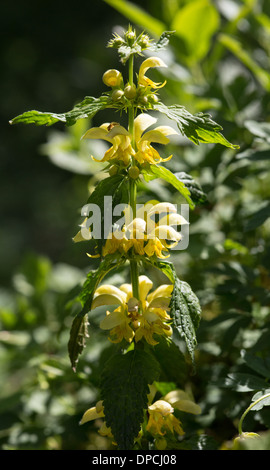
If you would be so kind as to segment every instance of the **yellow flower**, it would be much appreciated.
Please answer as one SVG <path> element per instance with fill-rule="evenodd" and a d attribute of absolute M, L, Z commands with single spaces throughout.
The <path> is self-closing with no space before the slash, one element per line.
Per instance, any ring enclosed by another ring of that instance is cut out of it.
<path fill-rule="evenodd" d="M 145 132 L 144 131 L 149 127 L 157 122 L 155 118 L 145 113 L 141 113 L 135 118 L 134 123 L 134 127 L 135 139 L 137 150 L 134 157 L 140 164 L 146 163 L 155 164 L 169 160 L 172 156 L 172 155 L 167 158 L 162 159 L 157 150 L 152 147 L 151 144 L 153 142 L 164 145 L 169 143 L 168 135 L 178 134 L 178 132 L 169 126 L 159 126 L 152 130 Z"/>
<path fill-rule="evenodd" d="M 122 126 L 117 123 L 105 123 L 98 127 L 94 127 L 90 129 L 86 132 L 82 138 L 87 139 L 99 139 L 104 140 L 112 144 L 112 146 L 105 153 L 104 157 L 100 160 L 92 157 L 95 161 L 102 162 L 108 161 L 111 163 L 117 163 L 118 161 L 122 161 L 126 167 L 130 163 L 131 157 L 135 155 L 135 153 L 131 145 L 131 138 L 127 130 Z"/>
<path fill-rule="evenodd" d="M 81 425 L 86 423 L 87 422 L 101 418 L 105 417 L 104 412 L 103 402 L 99 401 L 95 406 L 89 409 L 84 413 L 82 418 L 79 424 Z M 99 434 L 112 438 L 113 438 L 113 436 L 111 432 L 111 429 L 107 427 L 105 422 L 103 422 L 99 430 Z"/>
<path fill-rule="evenodd" d="M 145 60 L 142 63 L 139 70 L 138 80 L 138 84 L 142 86 L 154 88 L 155 89 L 163 87 L 166 83 L 166 81 L 162 84 L 153 82 L 152 80 L 145 76 L 145 74 L 149 68 L 158 67 L 167 67 L 167 65 L 160 58 L 156 57 L 150 57 Z"/>
<path fill-rule="evenodd" d="M 184 433 L 179 420 L 173 415 L 174 409 L 169 403 L 163 400 L 159 400 L 148 406 L 149 418 L 146 430 L 153 435 L 159 435 L 164 436 L 168 431 L 172 433 L 176 432 L 179 435 L 183 435 Z"/>
<path fill-rule="evenodd" d="M 153 337 L 154 334 L 165 336 L 171 336 L 172 330 L 168 323 L 171 319 L 167 312 L 169 306 L 173 285 L 161 285 L 149 295 L 149 292 L 153 286 L 152 281 L 146 276 L 143 275 L 139 277 L 139 299 L 133 298 L 132 287 L 130 284 L 123 284 L 118 288 L 111 285 L 102 285 L 95 292 L 91 309 L 104 305 L 114 305 L 118 307 L 112 312 L 107 311 L 106 316 L 100 323 L 101 329 L 110 330 L 110 340 L 117 343 L 124 339 L 130 343 L 134 338 L 136 342 L 140 340 L 144 337 L 149 344 L 157 344 Z"/>
<path fill-rule="evenodd" d="M 189 413 L 195 414 L 196 415 L 201 413 L 201 409 L 188 394 L 183 390 L 178 389 L 170 392 L 160 399 L 148 406 L 149 420 L 146 429 L 157 438 L 159 436 L 163 436 L 168 432 L 180 435 L 184 434 L 180 421 L 173 414 L 176 409 Z M 152 389 L 152 399 L 154 394 Z"/>
<path fill-rule="evenodd" d="M 135 254 L 151 256 L 155 255 L 159 258 L 166 258 L 170 255 L 163 254 L 163 252 L 169 253 L 169 249 L 174 248 L 181 239 L 181 234 L 172 227 L 189 223 L 177 212 L 175 205 L 167 202 L 159 203 L 153 205 L 148 203 L 143 206 L 137 212 L 137 216 L 133 221 L 129 210 L 124 211 L 126 223 L 121 231 L 114 231 L 106 241 L 103 251 L 103 256 L 114 253 L 119 250 L 122 253 L 127 253 L 132 247 Z M 160 219 L 156 222 L 151 218 L 158 215 Z"/>
<path fill-rule="evenodd" d="M 150 145 L 153 142 L 164 145 L 169 143 L 168 135 L 178 134 L 176 130 L 169 126 L 159 126 L 152 130 L 144 132 L 147 128 L 154 124 L 157 120 L 153 117 L 145 113 L 141 113 L 135 118 L 134 123 L 135 151 L 131 144 L 132 137 L 128 131 L 124 127 L 117 123 L 105 123 L 98 127 L 94 127 L 90 129 L 83 135 L 82 139 L 98 139 L 105 140 L 113 145 L 109 148 L 102 159 L 97 159 L 92 156 L 95 161 L 102 162 L 108 161 L 113 164 L 122 161 L 126 167 L 128 166 L 133 156 L 140 164 L 147 163 L 155 164 L 169 160 L 172 156 L 162 159 L 157 150 Z"/>

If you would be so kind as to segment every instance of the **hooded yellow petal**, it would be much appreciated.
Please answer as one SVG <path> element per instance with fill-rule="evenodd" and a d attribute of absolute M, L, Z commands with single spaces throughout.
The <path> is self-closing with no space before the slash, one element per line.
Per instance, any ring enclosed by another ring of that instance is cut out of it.
<path fill-rule="evenodd" d="M 174 135 L 174 134 L 178 135 L 178 132 L 171 127 L 169 126 L 159 126 L 154 129 L 147 132 L 143 135 L 142 140 L 145 140 L 149 142 L 154 142 L 158 143 L 165 144 L 169 143 L 169 139 L 166 137 L 169 135 Z"/>
<path fill-rule="evenodd" d="M 153 142 L 165 145 L 169 143 L 169 139 L 163 134 L 155 129 L 147 132 L 141 137 L 138 147 L 139 148 L 143 149 L 140 145 L 144 143 L 142 142 L 149 142 L 147 143 Z"/>
<path fill-rule="evenodd" d="M 104 415 L 103 411 L 97 412 L 96 407 L 93 407 L 89 409 L 84 413 L 82 418 L 79 424 L 81 425 L 92 420 L 94 420 L 101 417 L 104 417 Z"/>
<path fill-rule="evenodd" d="M 122 299 L 117 296 L 108 294 L 102 294 L 95 297 L 92 303 L 91 309 L 93 310 L 94 309 L 101 306 L 116 305 L 120 306 L 123 302 Z"/>
<path fill-rule="evenodd" d="M 182 411 L 196 415 L 201 414 L 201 409 L 199 405 L 190 400 L 180 400 L 178 401 L 173 403 L 174 408 L 179 410 Z"/>
<path fill-rule="evenodd" d="M 160 286 L 156 289 L 150 294 L 148 295 L 147 300 L 149 302 L 149 306 L 150 308 L 150 304 L 154 299 L 165 298 L 170 298 L 174 286 L 171 284 L 172 285 L 167 285 L 165 284 Z"/>
<path fill-rule="evenodd" d="M 141 275 L 140 277 L 139 275 L 139 289 L 140 299 L 141 301 L 145 301 L 146 297 L 147 297 L 148 293 L 153 286 L 153 284 L 151 280 L 146 276 L 145 275 Z"/>
<path fill-rule="evenodd" d="M 129 136 L 129 132 L 122 126 L 120 125 L 116 125 L 108 132 L 108 136 L 111 140 L 112 139 L 116 136 L 120 135 L 121 136 Z"/>
<path fill-rule="evenodd" d="M 189 222 L 181 215 L 177 213 L 171 213 L 164 216 L 158 221 L 158 225 L 182 225 L 189 224 Z"/>
<path fill-rule="evenodd" d="M 135 218 L 126 228 L 127 231 L 131 232 L 131 235 L 132 233 L 134 237 L 139 238 L 143 238 L 143 235 L 146 229 L 146 223 L 143 219 L 139 218 Z"/>
<path fill-rule="evenodd" d="M 106 305 L 121 305 L 125 304 L 126 300 L 126 294 L 118 288 L 114 286 L 110 285 L 101 285 L 96 291 L 94 295 L 94 297 L 91 308 L 93 309 L 99 306 Z"/>
<path fill-rule="evenodd" d="M 134 130 L 135 140 L 137 143 L 140 139 L 142 134 L 147 128 L 156 123 L 157 119 L 153 117 L 146 113 L 141 113 L 135 118 L 134 123 Z"/>
<path fill-rule="evenodd" d="M 94 127 L 88 130 L 82 137 L 82 139 L 100 139 L 112 142 L 112 141 L 108 135 L 108 131 L 106 127 L 107 123 L 106 124 L 99 127 Z"/>
<path fill-rule="evenodd" d="M 132 286 L 133 285 L 126 283 L 125 283 L 121 285 L 120 288 L 127 296 L 127 301 L 132 295 L 132 291 L 133 293 Z"/>
<path fill-rule="evenodd" d="M 148 406 L 148 411 L 151 413 L 159 413 L 163 416 L 168 416 L 168 415 L 173 413 L 174 412 L 174 408 L 168 402 L 164 400 L 157 400 L 157 401 L 152 404 L 153 405 Z"/>
<path fill-rule="evenodd" d="M 169 297 L 159 297 L 155 298 L 149 303 L 148 307 L 149 309 L 156 308 L 162 309 L 164 310 L 168 309 L 170 302 L 171 298 Z"/>
<path fill-rule="evenodd" d="M 103 284 L 96 289 L 94 298 L 96 295 L 105 294 L 111 294 L 117 296 L 124 301 L 125 301 L 125 296 L 123 292 L 121 289 L 110 284 Z"/>
<path fill-rule="evenodd" d="M 149 58 L 142 62 L 142 63 L 139 70 L 138 82 L 140 85 L 147 86 L 149 85 L 155 88 L 159 86 L 159 85 L 146 78 L 145 75 L 146 71 L 150 68 L 161 67 L 167 67 L 167 66 L 163 61 L 163 60 L 157 57 L 149 57 Z"/>
<path fill-rule="evenodd" d="M 174 204 L 167 202 L 163 202 L 161 203 L 156 204 L 149 210 L 148 215 L 150 216 L 153 214 L 155 214 L 160 213 L 158 214 L 165 213 L 176 213 L 177 211 L 176 207 Z"/>
<path fill-rule="evenodd" d="M 155 234 L 159 239 L 175 241 L 180 241 L 181 237 L 181 234 L 176 231 L 175 229 L 170 226 L 166 225 L 158 225 L 155 229 Z"/>

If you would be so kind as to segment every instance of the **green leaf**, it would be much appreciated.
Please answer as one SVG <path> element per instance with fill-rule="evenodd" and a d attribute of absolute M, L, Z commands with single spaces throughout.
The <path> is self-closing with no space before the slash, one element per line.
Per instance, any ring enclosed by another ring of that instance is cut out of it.
<path fill-rule="evenodd" d="M 252 398 L 252 402 L 256 402 L 258 399 L 258 403 L 254 404 L 251 409 L 253 411 L 258 411 L 265 407 L 266 406 L 270 406 L 270 390 L 269 388 L 262 391 L 257 392 Z"/>
<path fill-rule="evenodd" d="M 263 69 L 255 62 L 251 56 L 246 50 L 244 46 L 236 39 L 231 36 L 224 34 L 220 34 L 218 37 L 219 42 L 225 47 L 229 50 L 249 69 L 254 75 L 263 88 L 265 88 L 268 92 L 270 89 L 270 75 L 267 71 Z"/>
<path fill-rule="evenodd" d="M 262 207 L 255 212 L 255 213 L 250 215 L 246 220 L 244 224 L 244 232 L 246 232 L 257 229 L 259 227 L 264 224 L 266 220 L 270 217 L 270 203 L 268 202 L 269 203 L 264 203 Z"/>
<path fill-rule="evenodd" d="M 178 172 L 173 175 L 179 180 L 179 181 L 183 183 L 188 190 L 189 190 L 191 198 L 195 205 L 196 204 L 203 204 L 207 201 L 207 197 L 205 193 L 203 191 L 199 183 L 194 180 L 192 176 L 184 172 Z"/>
<path fill-rule="evenodd" d="M 241 356 L 245 362 L 245 364 L 256 372 L 260 374 L 264 377 L 268 379 L 270 378 L 270 358 L 268 357 L 259 357 L 246 351 L 241 351 Z"/>
<path fill-rule="evenodd" d="M 101 214 L 101 238 L 96 240 L 100 250 L 112 229 L 112 225 L 119 219 L 120 215 L 113 217 L 114 209 L 118 204 L 128 204 L 129 200 L 129 186 L 127 177 L 120 174 L 110 176 L 100 181 L 88 199 L 87 204 L 95 204 L 100 208 Z M 104 199 L 106 195 L 112 197 L 109 201 L 105 199 Z M 104 223 L 106 220 L 108 226 L 104 228 Z M 111 219 L 111 224 L 108 223 Z"/>
<path fill-rule="evenodd" d="M 128 450 L 132 448 L 134 441 L 137 437 L 144 418 L 144 411 L 147 407 L 147 396 L 149 392 L 149 385 L 159 378 L 159 365 L 152 355 L 141 349 L 136 349 L 123 354 L 119 353 L 110 358 L 107 362 L 101 376 L 101 398 L 103 402 L 106 425 L 111 428 L 112 433 L 119 449 L 123 449 Z"/>
<path fill-rule="evenodd" d="M 130 56 L 135 54 L 142 55 L 141 52 L 142 49 L 141 48 L 138 44 L 135 43 L 133 46 L 129 46 L 125 45 L 119 47 L 118 50 L 119 55 L 122 63 L 125 64 L 130 57 Z"/>
<path fill-rule="evenodd" d="M 79 300 L 81 301 L 83 308 L 76 316 L 73 321 L 70 332 L 70 336 L 68 344 L 68 350 L 71 363 L 73 370 L 76 370 L 79 355 L 81 354 L 85 346 L 85 341 L 88 336 L 87 331 L 87 326 L 88 322 L 87 318 L 87 314 L 91 309 L 92 302 L 95 291 L 98 285 L 106 274 L 108 274 L 111 270 L 124 264 L 125 259 L 118 258 L 113 255 L 108 255 L 102 260 L 98 269 L 94 271 L 89 272 L 79 295 Z"/>
<path fill-rule="evenodd" d="M 184 384 L 186 383 L 187 379 L 187 366 L 184 354 L 180 350 L 177 344 L 172 341 L 168 341 L 167 338 L 160 337 L 157 344 L 153 349 L 152 353 L 155 357 L 159 363 L 161 370 L 160 380 L 164 381 L 167 384 L 172 381 L 184 388 Z M 169 390 L 165 393 L 162 393 L 164 396 Z M 174 366 L 177 362 L 177 367 Z M 173 388 L 177 388 L 175 385 Z"/>
<path fill-rule="evenodd" d="M 260 138 L 268 143 L 270 143 L 270 123 L 268 122 L 259 122 L 252 120 L 246 120 L 244 124 L 247 129 L 255 136 Z M 269 157 L 269 152 L 267 149 L 268 155 L 268 159 Z M 253 151 L 254 153 L 254 149 L 252 149 Z"/>
<path fill-rule="evenodd" d="M 183 181 L 179 180 L 177 176 L 168 169 L 162 166 L 158 165 L 153 165 L 149 164 L 143 168 L 142 173 L 146 181 L 152 180 L 156 178 L 161 178 L 169 183 L 174 186 L 185 199 L 188 203 L 191 209 L 194 209 L 195 205 L 192 200 L 190 196 L 190 191 L 185 185 Z"/>
<path fill-rule="evenodd" d="M 197 345 L 196 330 L 198 328 L 201 316 L 201 309 L 198 298 L 192 290 L 189 284 L 176 278 L 170 304 L 170 315 L 173 320 L 173 325 L 184 339 L 189 353 L 192 360 L 194 363 L 194 352 Z"/>
<path fill-rule="evenodd" d="M 89 337 L 88 332 L 88 315 L 81 316 L 77 315 L 72 324 L 70 332 L 70 337 L 68 345 L 68 349 L 72 367 L 75 372 L 76 368 L 76 363 L 77 365 L 79 355 L 81 355 L 86 345 L 86 339 Z"/>
<path fill-rule="evenodd" d="M 197 346 L 196 331 L 199 325 L 201 317 L 201 307 L 198 299 L 188 283 L 179 279 L 172 263 L 166 262 L 162 262 L 155 260 L 148 260 L 147 262 L 159 269 L 167 276 L 174 285 L 174 286 L 169 307 L 170 309 L 170 315 L 173 322 L 173 326 L 178 332 L 182 338 L 184 338 L 187 348 L 187 350 L 194 365 L 194 352 Z"/>
<path fill-rule="evenodd" d="M 14 118 L 10 122 L 10 124 L 15 124 L 19 123 L 51 126 L 57 122 L 63 122 L 69 126 L 74 124 L 77 120 L 85 118 L 92 118 L 99 111 L 109 106 L 109 98 L 105 95 L 98 98 L 90 97 L 85 97 L 83 101 L 77 104 L 72 110 L 65 113 L 58 114 L 54 113 L 35 111 L 37 110 L 28 111 Z"/>
<path fill-rule="evenodd" d="M 166 115 L 170 119 L 175 121 L 181 133 L 184 135 L 197 145 L 200 143 L 217 143 L 233 149 L 238 149 L 240 146 L 231 144 L 221 133 L 222 127 L 210 118 L 212 117 L 208 114 L 200 113 L 193 115 L 187 111 L 185 107 L 178 105 L 173 105 L 167 106 L 160 102 L 154 105 L 153 109 Z"/>
<path fill-rule="evenodd" d="M 185 57 L 188 63 L 193 63 L 202 59 L 203 59 L 209 50 L 213 34 L 218 30 L 219 24 L 219 15 L 217 10 L 209 0 L 194 0 L 196 1 L 189 2 L 178 11 L 172 23 L 172 28 L 176 30 L 176 34 L 184 41 L 185 47 Z"/>
<path fill-rule="evenodd" d="M 256 391 L 260 390 L 265 389 L 266 383 L 262 378 L 255 376 L 251 374 L 244 373 L 240 373 L 234 372 L 236 373 L 231 373 L 224 379 L 223 383 L 219 382 L 219 385 L 229 389 L 234 390 L 238 392 L 245 392 Z"/>
<path fill-rule="evenodd" d="M 133 23 L 137 24 L 142 28 L 153 34 L 153 35 L 160 36 L 166 28 L 165 24 L 156 18 L 152 16 L 143 9 L 137 5 L 129 1 L 123 0 L 105 0 L 106 3 L 117 10 L 120 13 L 129 19 Z"/>
<path fill-rule="evenodd" d="M 163 49 L 167 47 L 169 43 L 170 39 L 170 37 L 176 32 L 174 31 L 164 31 L 157 42 L 152 42 L 150 47 L 146 48 L 149 50 L 154 51 L 158 51 Z"/>

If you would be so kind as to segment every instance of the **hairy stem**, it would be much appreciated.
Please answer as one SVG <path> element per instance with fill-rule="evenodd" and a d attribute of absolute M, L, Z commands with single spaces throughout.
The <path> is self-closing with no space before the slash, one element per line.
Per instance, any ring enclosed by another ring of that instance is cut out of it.
<path fill-rule="evenodd" d="M 138 265 L 136 260 L 132 259 L 130 261 L 131 282 L 132 284 L 133 296 L 139 300 L 139 278 Z M 132 218 L 135 219 L 136 217 L 136 212 L 137 190 L 137 186 L 136 181 L 132 178 L 130 178 L 130 204 L 132 211 Z M 131 104 L 128 110 L 129 132 L 131 136 L 131 143 L 133 148 L 135 148 L 134 127 L 134 106 Z M 129 60 L 129 83 L 132 87 L 133 83 L 133 70 L 134 58 L 132 54 Z M 135 163 L 134 158 L 132 158 L 132 164 L 134 167 Z"/>
<path fill-rule="evenodd" d="M 259 398 L 255 401 L 245 410 L 240 419 L 238 426 L 238 431 L 239 435 L 243 434 L 242 427 L 243 421 L 246 416 L 251 409 L 258 403 L 262 400 L 268 397 L 270 397 L 270 393 L 268 393 Z"/>

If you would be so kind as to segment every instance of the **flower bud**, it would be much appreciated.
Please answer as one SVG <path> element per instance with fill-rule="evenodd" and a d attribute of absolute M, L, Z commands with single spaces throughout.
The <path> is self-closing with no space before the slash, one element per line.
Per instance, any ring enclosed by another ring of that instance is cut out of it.
<path fill-rule="evenodd" d="M 128 84 L 125 86 L 124 93 L 126 97 L 126 98 L 131 99 L 135 98 L 136 94 L 136 86 L 134 85 L 130 85 Z"/>
<path fill-rule="evenodd" d="M 109 172 L 110 176 L 114 176 L 116 173 L 117 175 L 118 169 L 117 165 L 112 165 L 109 170 Z"/>
<path fill-rule="evenodd" d="M 123 80 L 121 72 L 115 69 L 109 69 L 104 73 L 102 78 L 105 85 L 109 86 L 110 87 L 120 86 Z"/>
<path fill-rule="evenodd" d="M 136 39 L 136 33 L 133 31 L 127 31 L 125 35 L 125 37 L 129 45 L 132 45 Z"/>
<path fill-rule="evenodd" d="M 159 101 L 158 96 L 154 94 L 150 94 L 149 96 L 148 94 L 148 99 L 150 103 L 157 103 Z"/>
<path fill-rule="evenodd" d="M 148 104 L 148 98 L 145 94 L 145 96 L 142 96 L 141 100 L 144 105 Z"/>
<path fill-rule="evenodd" d="M 164 438 L 160 438 L 155 440 L 155 445 L 156 449 L 161 450 L 165 450 L 167 446 L 167 440 Z"/>
<path fill-rule="evenodd" d="M 140 37 L 139 44 L 143 49 L 144 49 L 150 46 L 150 39 L 148 35 L 144 34 Z"/>
<path fill-rule="evenodd" d="M 132 166 L 129 170 L 129 175 L 132 179 L 136 179 L 138 178 L 140 173 L 140 169 L 136 166 Z"/>
<path fill-rule="evenodd" d="M 122 45 L 123 45 L 125 41 L 124 40 L 124 39 L 119 36 L 115 37 L 111 42 L 111 47 L 118 48 Z"/>
<path fill-rule="evenodd" d="M 114 90 L 112 94 L 112 100 L 115 101 L 119 101 L 122 97 L 124 94 L 124 92 L 122 90 L 118 89 L 116 90 Z"/>

